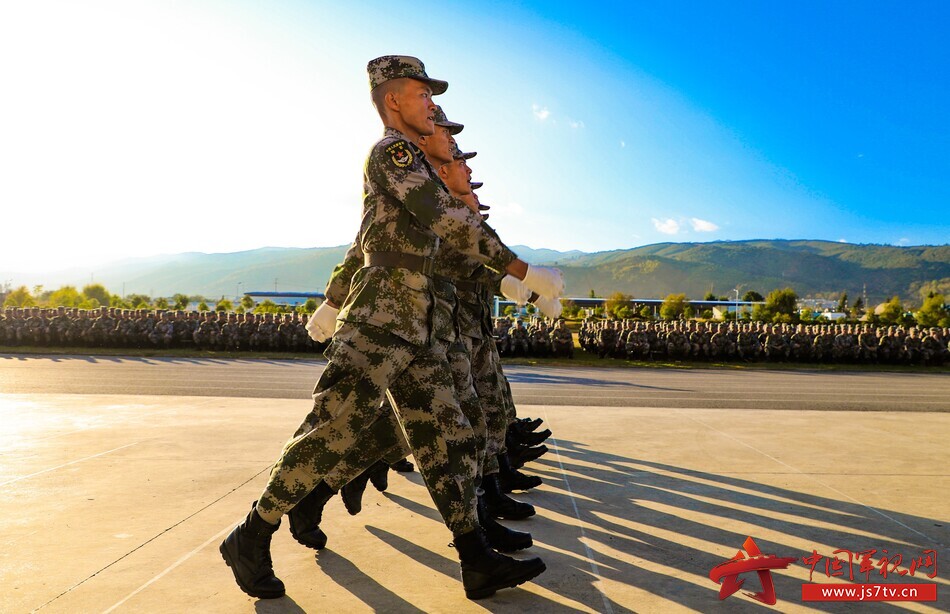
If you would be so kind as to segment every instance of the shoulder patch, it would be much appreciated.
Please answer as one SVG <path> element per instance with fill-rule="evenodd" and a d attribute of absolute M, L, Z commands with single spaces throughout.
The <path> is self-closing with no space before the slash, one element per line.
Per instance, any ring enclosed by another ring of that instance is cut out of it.
<path fill-rule="evenodd" d="M 390 157 L 393 163 L 400 168 L 408 168 L 413 162 L 413 154 L 405 141 L 400 140 L 388 145 L 385 149 L 386 155 Z"/>

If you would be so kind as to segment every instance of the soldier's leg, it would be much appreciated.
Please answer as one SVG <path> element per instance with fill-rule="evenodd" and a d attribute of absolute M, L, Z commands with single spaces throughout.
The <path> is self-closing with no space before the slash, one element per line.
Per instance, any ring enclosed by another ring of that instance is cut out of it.
<path fill-rule="evenodd" d="M 472 428 L 475 441 L 475 463 L 476 471 L 474 476 L 476 487 L 480 484 L 483 466 L 486 459 L 486 440 L 487 428 L 485 411 L 474 386 L 472 356 L 475 339 L 462 335 L 458 341 L 449 348 L 447 355 L 452 373 L 456 397 L 462 412 L 468 420 Z"/>
<path fill-rule="evenodd" d="M 447 527 L 457 536 L 471 532 L 477 527 L 475 491 L 475 437 L 470 423 L 463 413 L 455 396 L 454 381 L 444 345 L 440 342 L 433 348 L 427 348 L 415 357 L 412 363 L 389 388 L 390 398 L 431 496 Z"/>
<path fill-rule="evenodd" d="M 477 396 L 484 410 L 486 423 L 486 446 L 483 475 L 497 473 L 499 469 L 497 455 L 504 451 L 506 430 L 508 425 L 508 407 L 498 375 L 500 371 L 500 358 L 494 344 L 488 340 L 473 344 L 472 361 L 473 379 Z"/>
<path fill-rule="evenodd" d="M 360 432 L 372 423 L 385 391 L 412 361 L 419 348 L 372 326 L 344 326 L 335 335 L 326 353 L 329 363 L 317 383 L 313 394 L 314 406 L 297 431 L 295 437 L 288 441 L 271 474 L 270 479 L 257 505 L 258 512 L 265 521 L 274 524 L 318 483 L 351 449 Z"/>

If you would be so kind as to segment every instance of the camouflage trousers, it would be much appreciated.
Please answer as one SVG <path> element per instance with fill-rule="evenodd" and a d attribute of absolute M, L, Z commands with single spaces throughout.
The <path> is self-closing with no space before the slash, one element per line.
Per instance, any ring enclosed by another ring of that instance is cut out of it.
<path fill-rule="evenodd" d="M 432 347 L 413 345 L 374 326 L 344 323 L 336 332 L 325 354 L 329 362 L 315 387 L 313 407 L 293 438 L 286 443 L 257 505 L 258 512 L 264 520 L 274 523 L 317 485 L 354 447 L 363 431 L 372 426 L 387 391 L 431 496 L 446 525 L 456 536 L 471 531 L 477 526 L 474 478 L 476 441 L 469 419 L 464 415 L 456 396 L 453 376 L 447 356 L 448 345 L 438 340 Z"/>
<path fill-rule="evenodd" d="M 508 425 L 513 421 L 514 405 L 510 397 L 510 389 L 502 371 L 500 357 L 496 344 L 489 338 L 475 341 L 472 352 L 473 375 L 476 391 L 485 413 L 487 433 L 485 460 L 483 475 L 498 473 L 499 467 L 497 455 L 506 451 L 505 440 Z"/>
<path fill-rule="evenodd" d="M 352 449 L 323 479 L 334 490 L 338 490 L 377 461 L 382 460 L 390 463 L 400 460 L 410 453 L 404 432 L 400 426 L 393 407 L 396 403 L 389 392 L 387 401 L 382 404 L 372 425 L 361 433 Z M 486 447 L 486 423 L 482 406 L 473 386 L 470 337 L 463 337 L 448 349 L 447 356 L 452 373 L 456 396 L 461 410 L 471 425 L 475 443 L 475 472 L 472 476 L 477 486 L 480 482 Z"/>

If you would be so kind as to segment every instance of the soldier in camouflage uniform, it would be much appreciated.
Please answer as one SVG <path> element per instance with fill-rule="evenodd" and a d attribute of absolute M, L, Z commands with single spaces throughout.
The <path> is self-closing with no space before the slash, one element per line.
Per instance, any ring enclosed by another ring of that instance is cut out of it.
<path fill-rule="evenodd" d="M 214 349 L 218 341 L 219 329 L 217 319 L 214 312 L 205 312 L 199 317 L 200 322 L 197 328 L 193 334 L 193 339 L 196 349 L 201 350 L 207 350 Z"/>
<path fill-rule="evenodd" d="M 528 356 L 530 352 L 530 348 L 528 332 L 525 327 L 523 320 L 519 318 L 516 322 L 514 327 L 509 330 L 510 348 L 510 356 Z"/>
<path fill-rule="evenodd" d="M 432 94 L 443 92 L 447 84 L 429 79 L 418 59 L 389 55 L 371 61 L 368 67 L 374 102 L 387 128 L 383 139 L 375 145 L 365 166 L 364 209 L 358 243 L 364 254 L 364 266 L 352 278 L 349 293 L 338 315 L 340 323 L 325 354 L 329 362 L 314 390 L 314 408 L 300 428 L 304 432 L 288 441 L 263 493 L 246 518 L 219 547 L 242 590 L 256 597 L 273 598 L 284 594 L 283 584 L 274 576 L 269 554 L 270 540 L 282 515 L 295 507 L 346 454 L 361 431 L 369 426 L 387 389 L 434 501 L 451 532 L 462 563 L 463 584 L 470 599 L 492 595 L 497 589 L 527 581 L 545 569 L 540 560 L 514 561 L 489 549 L 476 519 L 471 463 L 474 454 L 471 428 L 458 406 L 444 343 L 433 334 L 433 299 L 432 259 L 440 241 L 498 271 L 509 271 L 535 289 L 557 297 L 564 285 L 556 273 L 529 267 L 517 258 L 464 202 L 444 192 L 414 140 L 434 132 Z"/>
<path fill-rule="evenodd" d="M 551 341 L 554 357 L 566 357 L 573 360 L 574 354 L 574 343 L 573 336 L 564 319 L 559 317 L 557 324 L 551 331 Z"/>

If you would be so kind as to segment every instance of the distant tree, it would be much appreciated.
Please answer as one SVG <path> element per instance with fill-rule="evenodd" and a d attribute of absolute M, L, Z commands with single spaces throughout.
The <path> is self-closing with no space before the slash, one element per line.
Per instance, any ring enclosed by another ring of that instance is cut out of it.
<path fill-rule="evenodd" d="M 126 297 L 127 301 L 131 304 L 133 308 L 138 309 L 148 308 L 151 303 L 151 297 L 143 294 L 131 294 Z"/>
<path fill-rule="evenodd" d="M 169 304 L 168 300 L 164 297 L 159 297 L 154 300 L 154 305 L 156 309 L 166 310 L 169 308 Z"/>
<path fill-rule="evenodd" d="M 536 306 L 530 303 L 528 303 L 525 307 L 525 311 L 530 315 L 534 315 L 537 311 L 537 310 Z"/>
<path fill-rule="evenodd" d="M 634 297 L 620 292 L 615 292 L 608 297 L 605 302 L 605 308 L 607 312 L 618 318 L 622 318 L 623 317 L 619 314 L 620 310 L 625 308 L 630 312 L 630 300 Z"/>
<path fill-rule="evenodd" d="M 563 299 L 561 300 L 562 306 L 562 316 L 566 318 L 578 318 L 581 308 L 572 301 Z"/>
<path fill-rule="evenodd" d="M 110 306 L 113 307 L 123 309 L 131 309 L 131 304 L 118 295 L 112 295 L 110 298 Z"/>
<path fill-rule="evenodd" d="M 98 309 L 101 305 L 98 299 L 94 298 L 87 298 L 81 302 L 78 306 L 79 309 L 92 310 Z"/>
<path fill-rule="evenodd" d="M 183 310 L 187 308 L 191 301 L 190 297 L 187 294 L 175 293 L 172 298 L 173 309 L 178 310 Z M 207 304 L 204 309 L 198 309 L 202 311 L 207 311 Z M 199 301 L 203 304 L 205 304 L 204 300 Z"/>
<path fill-rule="evenodd" d="M 254 299 L 247 295 L 244 295 L 241 299 L 240 304 L 247 310 L 252 310 L 255 306 Z"/>
<path fill-rule="evenodd" d="M 589 298 L 596 298 L 596 295 L 594 290 L 592 289 L 590 289 L 589 294 Z"/>
<path fill-rule="evenodd" d="M 802 309 L 799 317 L 802 322 L 811 322 L 815 320 L 815 313 L 812 309 L 806 307 L 806 308 Z"/>
<path fill-rule="evenodd" d="M 36 305 L 35 300 L 26 286 L 20 286 L 20 287 L 10 292 L 7 296 L 4 302 L 4 307 L 31 307 Z"/>
<path fill-rule="evenodd" d="M 634 310 L 629 306 L 624 305 L 613 313 L 619 319 L 624 320 L 634 318 L 635 314 Z"/>
<path fill-rule="evenodd" d="M 882 324 L 887 325 L 899 324 L 903 317 L 904 310 L 901 302 L 899 296 L 895 296 L 883 305 L 879 314 L 880 320 Z"/>
<path fill-rule="evenodd" d="M 511 316 L 515 315 L 517 311 L 514 305 L 509 305 L 504 308 L 503 312 L 502 312 L 504 316 Z"/>
<path fill-rule="evenodd" d="M 687 304 L 683 311 L 683 319 L 688 320 L 692 320 L 695 316 L 695 311 L 692 305 Z"/>
<path fill-rule="evenodd" d="M 227 312 L 233 311 L 233 306 L 232 301 L 224 297 L 221 297 L 215 306 L 215 311 L 220 312 L 222 311 Z"/>
<path fill-rule="evenodd" d="M 279 313 L 280 311 L 276 303 L 268 299 L 265 299 L 254 308 L 254 313 Z"/>
<path fill-rule="evenodd" d="M 841 294 L 836 309 L 837 312 L 842 313 L 848 313 L 848 296 L 846 292 Z"/>
<path fill-rule="evenodd" d="M 706 309 L 701 312 L 700 317 L 701 319 L 708 320 L 712 320 L 714 316 L 713 315 L 713 311 L 710 309 Z"/>
<path fill-rule="evenodd" d="M 713 301 L 718 300 L 716 296 L 713 292 L 710 291 L 705 294 L 703 298 L 704 301 Z"/>
<path fill-rule="evenodd" d="M 785 315 L 791 317 L 796 314 L 798 297 L 796 293 L 790 288 L 786 288 L 781 290 L 774 290 L 765 298 L 766 306 L 774 321 L 775 316 L 780 315 Z"/>
<path fill-rule="evenodd" d="M 745 302 L 760 302 L 765 300 L 763 296 L 759 293 L 755 291 L 750 290 L 743 295 L 741 300 Z"/>
<path fill-rule="evenodd" d="M 109 306 L 111 296 L 107 289 L 101 284 L 90 284 L 83 287 L 82 292 L 83 296 L 87 299 L 95 299 L 100 306 Z"/>
<path fill-rule="evenodd" d="M 83 301 L 83 297 L 74 286 L 62 286 L 51 294 L 47 303 L 52 307 L 57 307 L 61 306 L 66 307 L 73 308 L 77 307 Z"/>
<path fill-rule="evenodd" d="M 205 301 L 201 301 L 198 305 L 197 307 L 198 311 L 203 312 L 209 311 L 209 306 Z M 180 303 L 175 302 L 175 306 L 176 305 L 175 309 L 184 309 L 184 307 L 180 308 L 176 306 Z"/>
<path fill-rule="evenodd" d="M 640 309 L 639 314 L 643 319 L 652 319 L 653 315 L 652 309 L 648 306 L 644 306 Z"/>
<path fill-rule="evenodd" d="M 924 300 L 922 307 L 917 311 L 915 315 L 917 323 L 927 327 L 938 326 L 943 327 L 948 326 L 947 322 L 950 321 L 950 312 L 945 304 L 946 300 L 944 294 L 935 294 Z"/>
<path fill-rule="evenodd" d="M 859 296 L 854 302 L 851 309 L 852 315 L 855 317 L 860 317 L 860 316 L 864 310 L 864 305 L 862 297 Z"/>
<path fill-rule="evenodd" d="M 315 312 L 318 306 L 316 301 L 313 297 L 307 299 L 303 306 L 303 313 L 311 313 Z"/>
<path fill-rule="evenodd" d="M 669 294 L 664 300 L 660 308 L 660 316 L 665 320 L 676 320 L 683 316 L 687 306 L 687 298 L 685 294 Z"/>

